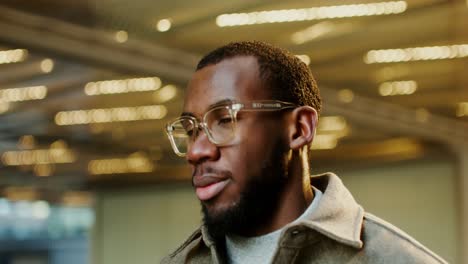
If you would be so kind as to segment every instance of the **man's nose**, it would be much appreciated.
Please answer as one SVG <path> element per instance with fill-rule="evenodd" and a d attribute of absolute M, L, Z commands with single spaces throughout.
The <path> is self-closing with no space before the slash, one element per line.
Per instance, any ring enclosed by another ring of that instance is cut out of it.
<path fill-rule="evenodd" d="M 206 134 L 203 130 L 200 130 L 195 137 L 192 142 L 188 147 L 186 157 L 187 161 L 191 164 L 198 164 L 206 160 L 215 160 L 219 158 L 219 150 L 217 146 L 211 142 Z"/>

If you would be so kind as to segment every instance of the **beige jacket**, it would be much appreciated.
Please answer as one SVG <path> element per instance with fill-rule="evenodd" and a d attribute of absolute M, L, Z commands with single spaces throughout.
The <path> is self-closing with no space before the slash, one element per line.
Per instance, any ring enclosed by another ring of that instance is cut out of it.
<path fill-rule="evenodd" d="M 402 263 L 422 263 L 426 264 L 446 262 L 407 234 L 390 224 L 370 214 L 364 212 L 363 208 L 357 204 L 352 196 L 337 176 L 331 173 L 312 177 L 312 185 L 322 191 L 323 195 L 311 218 L 285 227 L 280 237 L 278 247 L 272 263 L 318 263 L 322 264 L 351 263 L 387 263 L 391 264 Z M 162 263 L 223 263 L 215 245 L 203 226 L 197 230 L 174 252 L 163 259 Z"/>

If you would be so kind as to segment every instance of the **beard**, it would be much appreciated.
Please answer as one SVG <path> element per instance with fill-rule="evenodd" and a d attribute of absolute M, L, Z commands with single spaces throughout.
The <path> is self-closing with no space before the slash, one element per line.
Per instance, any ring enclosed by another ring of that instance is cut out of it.
<path fill-rule="evenodd" d="M 282 142 L 278 142 L 274 148 L 271 155 L 264 161 L 259 175 L 252 175 L 247 182 L 245 188 L 241 193 L 238 202 L 228 208 L 218 212 L 211 212 L 205 203 L 201 202 L 204 223 L 211 237 L 217 241 L 223 241 L 226 234 L 230 234 L 247 235 L 252 233 L 260 227 L 266 225 L 271 219 L 279 204 L 280 195 L 284 188 L 287 178 L 287 167 L 284 155 L 286 152 L 286 147 Z"/>

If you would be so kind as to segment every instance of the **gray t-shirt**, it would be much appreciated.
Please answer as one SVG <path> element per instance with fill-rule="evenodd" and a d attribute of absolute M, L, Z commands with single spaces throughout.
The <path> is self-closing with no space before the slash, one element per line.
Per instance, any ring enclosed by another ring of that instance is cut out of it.
<path fill-rule="evenodd" d="M 228 259 L 228 263 L 235 264 L 246 264 L 271 263 L 283 228 L 275 231 L 261 236 L 253 237 L 245 237 L 234 235 L 226 236 L 226 246 Z M 294 223 L 310 217 L 317 206 L 322 196 L 322 192 L 319 190 L 313 187 L 314 193 L 313 201 L 303 214 L 292 223 Z"/>

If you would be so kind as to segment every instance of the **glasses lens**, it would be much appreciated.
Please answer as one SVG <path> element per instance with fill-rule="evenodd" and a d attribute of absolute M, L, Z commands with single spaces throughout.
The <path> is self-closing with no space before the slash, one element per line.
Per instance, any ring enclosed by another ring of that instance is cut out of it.
<path fill-rule="evenodd" d="M 233 138 L 235 134 L 234 132 L 235 128 L 235 118 L 233 113 L 228 106 L 224 106 L 226 107 L 221 107 L 215 108 L 206 113 L 205 120 L 204 120 L 209 130 L 211 139 L 217 144 L 225 144 Z"/>
<path fill-rule="evenodd" d="M 180 155 L 183 155 L 187 153 L 187 150 L 192 137 L 195 132 L 195 125 L 193 120 L 189 119 L 182 118 L 169 125 L 168 129 L 168 133 L 170 137 L 171 141 L 173 147 L 175 152 Z"/>

